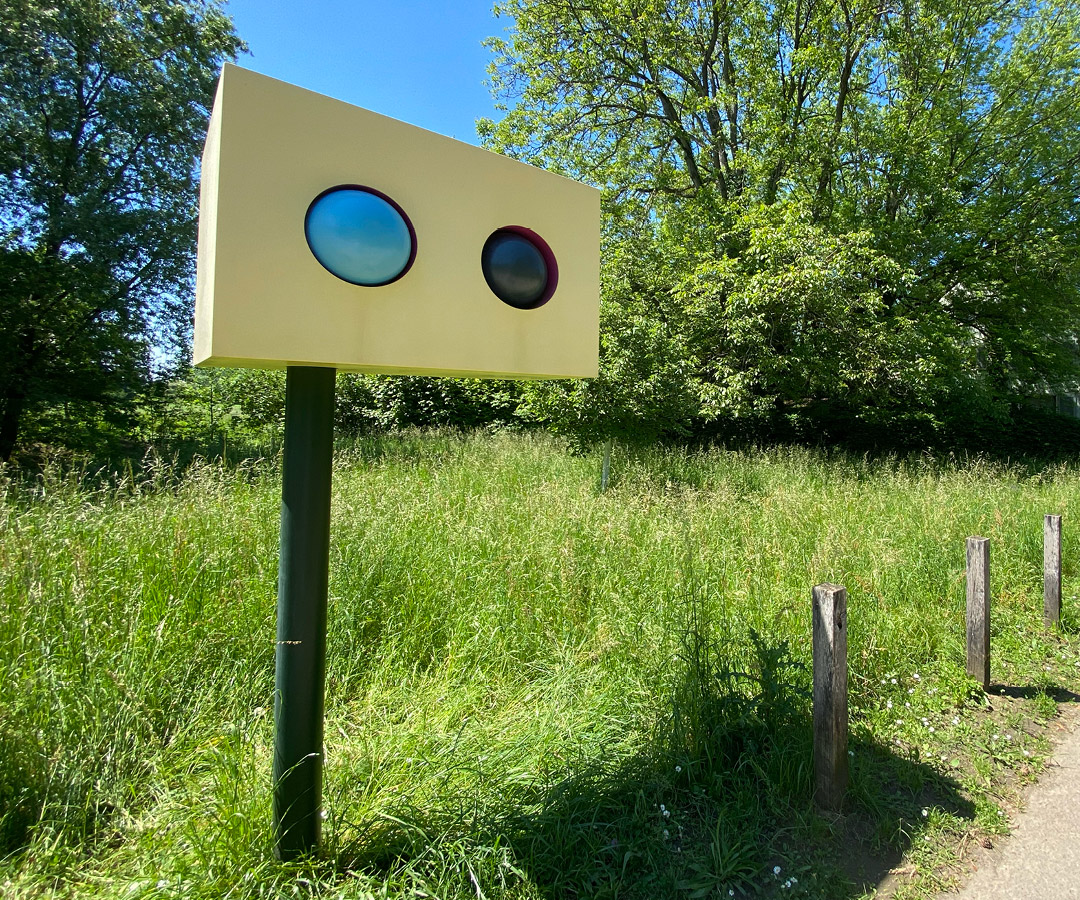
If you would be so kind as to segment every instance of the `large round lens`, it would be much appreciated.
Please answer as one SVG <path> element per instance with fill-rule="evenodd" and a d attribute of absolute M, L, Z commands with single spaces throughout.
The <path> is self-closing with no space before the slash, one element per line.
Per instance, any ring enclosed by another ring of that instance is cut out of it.
<path fill-rule="evenodd" d="M 332 274 L 350 283 L 363 286 L 379 286 L 391 283 L 404 275 L 412 265 L 416 251 L 415 233 L 404 211 L 391 199 L 372 189 L 358 186 L 339 186 L 320 194 L 310 205 L 305 220 L 305 233 L 308 245 L 317 260 Z"/>
<path fill-rule="evenodd" d="M 555 284 L 554 258 L 542 240 L 523 229 L 504 228 L 494 232 L 488 239 L 482 251 L 481 260 L 482 269 L 486 282 L 499 299 L 511 306 L 520 309 L 535 309 L 551 298 Z"/>

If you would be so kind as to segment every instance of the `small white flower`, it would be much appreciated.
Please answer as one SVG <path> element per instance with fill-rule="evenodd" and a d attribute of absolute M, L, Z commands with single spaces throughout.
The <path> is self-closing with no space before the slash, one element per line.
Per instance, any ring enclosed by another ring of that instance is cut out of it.
<path fill-rule="evenodd" d="M 923 808 L 921 811 L 921 815 L 924 817 L 928 817 L 929 813 L 929 812 L 928 808 Z"/>
<path fill-rule="evenodd" d="M 899 745 L 902 743 L 900 739 L 901 738 L 896 738 L 895 741 L 896 744 Z"/>
<path fill-rule="evenodd" d="M 928 730 L 930 734 L 935 732 L 935 728 L 933 726 L 929 726 Z"/>
<path fill-rule="evenodd" d="M 783 887 L 786 889 L 790 889 L 792 885 L 790 879 L 784 883 Z"/>
<path fill-rule="evenodd" d="M 797 878 L 793 876 L 791 879 L 791 885 L 792 883 L 794 885 L 798 883 Z"/>
<path fill-rule="evenodd" d="M 915 691 L 914 688 L 910 688 L 909 687 L 908 692 L 909 695 L 913 695 Z"/>
<path fill-rule="evenodd" d="M 908 702 L 905 703 L 905 708 L 909 709 L 911 708 L 911 704 Z"/>
<path fill-rule="evenodd" d="M 681 765 L 676 765 L 675 768 L 675 772 L 677 773 L 681 773 L 682 769 Z"/>
<path fill-rule="evenodd" d="M 897 680 L 896 678 L 892 678 L 891 680 L 891 684 L 895 685 L 897 684 Z"/>
<path fill-rule="evenodd" d="M 895 724 L 898 726 L 902 726 L 903 724 L 903 720 L 901 719 L 897 719 Z"/>
<path fill-rule="evenodd" d="M 670 811 L 665 809 L 664 811 L 663 809 L 663 815 L 666 819 L 670 816 Z"/>
<path fill-rule="evenodd" d="M 920 681 L 921 679 L 920 675 L 917 672 L 913 674 L 913 679 L 916 681 Z"/>
<path fill-rule="evenodd" d="M 660 811 L 663 812 L 667 809 L 666 808 L 664 804 L 660 804 L 659 807 Z"/>
<path fill-rule="evenodd" d="M 854 757 L 854 755 L 855 755 L 853 750 L 849 750 L 848 752 L 848 756 L 850 757 Z"/>
<path fill-rule="evenodd" d="M 1026 757 L 1030 757 L 1031 754 L 1030 753 L 1028 750 L 1024 750 L 1022 754 Z"/>
<path fill-rule="evenodd" d="M 781 867 L 779 866 L 775 866 L 773 870 L 774 875 L 778 876 L 781 872 Z"/>
<path fill-rule="evenodd" d="M 729 889 L 728 893 L 729 897 L 734 897 L 735 893 L 733 889 Z"/>
<path fill-rule="evenodd" d="M 954 725 L 958 725 L 960 721 L 959 717 L 954 717 L 953 719 L 953 723 Z"/>

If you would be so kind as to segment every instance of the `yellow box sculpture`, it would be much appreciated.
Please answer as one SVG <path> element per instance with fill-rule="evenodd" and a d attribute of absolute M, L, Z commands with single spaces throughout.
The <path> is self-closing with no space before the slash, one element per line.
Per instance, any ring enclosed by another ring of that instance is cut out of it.
<path fill-rule="evenodd" d="M 366 372 L 490 377 L 589 377 L 597 375 L 599 272 L 599 191 L 577 182 L 229 64 L 220 79 L 202 164 L 194 362 L 199 365 L 256 367 L 319 366 Z"/>

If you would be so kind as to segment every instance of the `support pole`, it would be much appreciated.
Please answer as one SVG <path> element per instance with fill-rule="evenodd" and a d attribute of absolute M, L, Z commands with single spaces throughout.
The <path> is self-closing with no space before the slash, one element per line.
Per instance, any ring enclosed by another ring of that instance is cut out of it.
<path fill-rule="evenodd" d="M 1061 615 L 1061 594 L 1062 582 L 1061 559 L 1062 536 L 1060 515 L 1045 515 L 1044 520 L 1044 621 L 1048 627 L 1060 625 Z"/>
<path fill-rule="evenodd" d="M 813 586 L 813 713 L 815 796 L 818 806 L 834 812 L 841 809 L 848 782 L 847 594 L 844 586 L 829 584 Z"/>
<path fill-rule="evenodd" d="M 323 751 L 323 698 L 325 665 L 335 369 L 291 366 L 287 371 L 275 671 L 275 742 L 273 764 L 273 810 L 276 856 L 285 861 L 316 851 L 320 840 Z"/>
<path fill-rule="evenodd" d="M 984 690 L 989 689 L 990 679 L 990 580 L 989 539 L 980 537 L 968 537 L 966 544 L 966 602 L 967 674 L 980 682 Z"/>

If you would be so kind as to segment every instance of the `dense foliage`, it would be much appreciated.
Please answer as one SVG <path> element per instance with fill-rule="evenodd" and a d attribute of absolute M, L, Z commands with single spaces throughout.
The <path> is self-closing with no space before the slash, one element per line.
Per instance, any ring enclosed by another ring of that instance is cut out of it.
<path fill-rule="evenodd" d="M 483 125 L 491 147 L 599 184 L 606 189 L 603 374 L 596 384 L 533 389 L 532 409 L 572 427 L 584 419 L 600 430 L 701 430 L 741 421 L 797 433 L 861 430 L 908 434 L 914 442 L 969 433 L 988 417 L 1007 417 L 1011 403 L 1028 396 L 1075 388 L 1078 372 L 1076 321 L 1080 312 L 1080 165 L 1080 8 L 1066 0 L 751 0 L 503 0 L 496 9 L 514 20 L 509 38 L 493 40 L 495 86 L 511 106 L 502 121 Z"/>
<path fill-rule="evenodd" d="M 507 38 L 491 40 L 493 86 L 508 107 L 502 121 L 480 123 L 488 146 L 605 188 L 600 378 L 586 382 L 498 383 L 351 375 L 339 380 L 338 425 L 349 432 L 413 425 L 537 425 L 563 431 L 580 443 L 612 436 L 648 441 L 659 437 L 839 440 L 853 447 L 951 445 L 1016 447 L 1012 434 L 1035 420 L 1024 404 L 1080 387 L 1080 222 L 1080 10 L 1069 0 L 607 0 L 500 0 L 495 13 L 513 18 Z M 169 446 L 274 437 L 284 403 L 279 374 L 176 371 L 150 382 L 151 361 L 162 363 L 170 336 L 189 334 L 198 153 L 216 70 L 242 48 L 218 0 L 13 1 L 0 10 L 0 459 L 9 457 L 17 439 L 103 451 L 107 438 Z"/>
<path fill-rule="evenodd" d="M 197 164 L 218 69 L 242 47 L 218 0 L 8 0 L 0 9 L 0 459 L 8 459 L 25 419 L 46 416 L 36 423 L 47 438 L 49 424 L 64 431 L 130 415 L 132 394 L 148 376 L 152 341 L 160 350 L 171 330 L 187 331 L 195 245 Z"/>

